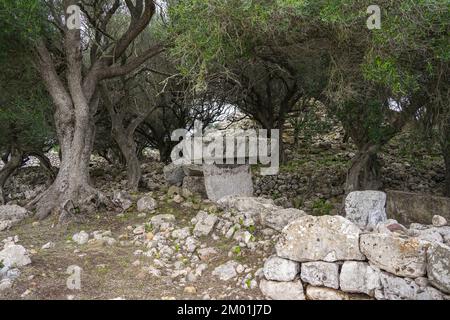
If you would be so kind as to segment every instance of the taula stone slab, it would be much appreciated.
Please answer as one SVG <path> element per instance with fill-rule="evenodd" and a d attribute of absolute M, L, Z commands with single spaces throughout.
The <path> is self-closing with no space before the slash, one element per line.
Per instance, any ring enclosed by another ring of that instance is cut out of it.
<path fill-rule="evenodd" d="M 321 261 L 331 262 L 343 260 L 365 260 L 364 256 L 359 249 L 359 242 L 360 228 L 346 219 L 340 216 L 323 216 L 319 217 L 311 216 L 304 216 L 294 221 L 284 228 L 279 241 L 276 245 L 277 256 L 300 262 Z"/>
<path fill-rule="evenodd" d="M 217 201 L 226 196 L 253 196 L 253 184 L 249 165 L 229 165 L 231 166 L 223 165 L 219 166 L 213 165 L 204 165 L 204 171 L 206 192 L 209 199 L 213 201 Z"/>
<path fill-rule="evenodd" d="M 398 276 L 414 278 L 422 276 L 426 274 L 426 251 L 430 244 L 429 242 L 421 240 L 417 238 L 402 237 L 394 234 L 383 234 L 373 233 L 371 234 L 363 234 L 360 238 L 360 246 L 361 250 L 372 264 L 379 268 Z"/>

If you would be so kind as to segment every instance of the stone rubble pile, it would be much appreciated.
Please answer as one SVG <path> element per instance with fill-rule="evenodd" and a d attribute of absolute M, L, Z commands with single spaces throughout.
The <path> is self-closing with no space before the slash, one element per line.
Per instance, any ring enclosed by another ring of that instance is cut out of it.
<path fill-rule="evenodd" d="M 264 278 L 260 283 L 260 289 L 266 297 L 273 299 L 347 300 L 358 299 L 399 300 L 450 300 L 450 228 L 444 218 L 438 216 L 434 217 L 432 225 L 412 224 L 409 229 L 394 220 L 387 219 L 385 208 L 386 195 L 381 192 L 366 191 L 349 193 L 345 204 L 346 218 L 339 216 L 312 216 L 304 215 L 289 223 L 283 230 L 275 248 L 276 254 L 264 262 Z"/>
<path fill-rule="evenodd" d="M 19 268 L 30 264 L 31 262 L 28 251 L 22 246 L 16 244 L 19 240 L 17 236 L 13 237 L 10 237 L 4 240 L 3 241 L 4 245 L 2 250 L 0 250 L 0 292 L 11 288 L 15 279 L 19 277 L 21 273 Z"/>

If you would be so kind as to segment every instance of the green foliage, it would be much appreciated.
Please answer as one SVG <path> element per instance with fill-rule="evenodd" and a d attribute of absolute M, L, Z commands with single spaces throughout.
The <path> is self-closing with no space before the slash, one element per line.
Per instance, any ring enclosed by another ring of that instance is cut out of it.
<path fill-rule="evenodd" d="M 330 214 L 333 209 L 334 208 L 332 204 L 331 204 L 327 201 L 323 199 L 318 199 L 313 203 L 312 210 L 312 214 L 316 216 L 330 215 Z"/>

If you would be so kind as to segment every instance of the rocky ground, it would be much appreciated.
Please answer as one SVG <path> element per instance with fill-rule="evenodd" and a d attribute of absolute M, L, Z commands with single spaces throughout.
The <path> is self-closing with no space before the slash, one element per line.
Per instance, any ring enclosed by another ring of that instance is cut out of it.
<path fill-rule="evenodd" d="M 209 202 L 191 195 L 183 197 L 179 189 L 174 187 L 165 192 L 129 195 L 124 192 L 116 193 L 115 201 L 123 207 L 123 212 L 100 212 L 84 217 L 82 221 L 66 223 L 59 226 L 51 218 L 37 223 L 30 217 L 0 233 L 5 251 L 12 249 L 11 262 L 3 262 L 3 279 L 0 286 L 0 299 L 115 299 L 258 299 L 263 298 L 258 288 L 258 280 L 261 276 L 264 261 L 273 249 L 273 229 L 260 229 L 251 218 L 239 213 L 226 212 Z M 66 273 L 71 265 L 81 267 L 81 290 L 70 290 L 67 285 L 70 274 Z"/>
<path fill-rule="evenodd" d="M 0 208 L 0 299 L 261 299 L 265 298 L 328 299 L 448 299 L 450 281 L 441 267 L 448 271 L 450 230 L 445 221 L 433 221 L 434 226 L 412 225 L 408 228 L 385 218 L 374 221 L 369 230 L 376 236 L 365 236 L 367 225 L 360 225 L 361 217 L 356 215 L 351 222 L 334 216 L 342 203 L 345 172 L 355 149 L 350 145 L 341 143 L 341 132 L 335 132 L 288 156 L 290 161 L 281 168 L 281 174 L 275 177 L 254 177 L 255 194 L 264 198 L 229 199 L 215 204 L 187 190 L 166 184 L 161 163 L 149 159 L 142 164 L 143 182 L 138 193 L 127 193 L 125 171 L 95 157 L 91 166 L 92 183 L 115 201 L 117 211 L 105 210 L 75 216 L 60 224 L 56 216 L 37 223 L 23 206 L 46 188 L 48 182 L 44 173 L 32 164 L 21 169 L 7 184 L 8 205 Z M 397 141 L 393 141 L 381 154 L 385 188 L 439 195 L 443 179 L 442 161 L 437 157 L 401 150 Z M 280 232 L 288 223 L 299 219 L 306 219 L 312 233 L 301 241 L 289 244 L 290 234 Z M 340 242 L 332 234 L 340 225 L 354 233 Z M 322 236 L 330 235 L 331 242 L 314 247 L 317 229 Z M 368 214 L 374 210 L 363 203 L 380 203 L 371 201 L 357 204 L 359 212 Z M 398 272 L 396 264 L 413 264 L 412 271 Z M 388 248 L 383 252 L 394 252 L 386 258 L 374 249 L 379 245 Z M 74 276 L 80 270 L 80 290 L 73 289 Z M 366 240 L 364 252 L 355 249 L 352 244 Z M 448 259 L 429 257 L 429 247 Z M 299 242 L 307 247 L 294 250 Z M 343 256 L 330 258 L 329 253 L 339 254 Z M 280 243 L 288 244 L 287 251 Z M 57 157 L 51 159 L 57 166 Z M 352 275 L 358 275 L 358 283 Z M 436 263 L 428 265 L 433 258 Z"/>

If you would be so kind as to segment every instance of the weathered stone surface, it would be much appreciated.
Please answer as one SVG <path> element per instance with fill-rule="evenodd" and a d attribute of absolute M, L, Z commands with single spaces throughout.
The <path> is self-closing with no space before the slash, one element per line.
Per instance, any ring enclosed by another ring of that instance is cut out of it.
<path fill-rule="evenodd" d="M 221 265 L 217 267 L 213 270 L 212 275 L 217 276 L 220 280 L 225 281 L 231 280 L 232 279 L 237 276 L 237 273 L 236 268 L 237 268 L 239 264 L 235 261 L 231 260 L 226 263 Z"/>
<path fill-rule="evenodd" d="M 301 277 L 302 281 L 306 282 L 314 286 L 323 286 L 331 288 L 338 289 L 339 287 L 339 268 L 338 264 L 318 261 L 319 262 L 310 262 L 302 263 L 301 268 Z"/>
<path fill-rule="evenodd" d="M 360 246 L 361 250 L 372 264 L 395 275 L 414 278 L 425 275 L 426 271 L 426 250 L 429 245 L 428 242 L 415 238 L 406 238 L 398 236 L 394 234 L 362 234 L 360 240 Z"/>
<path fill-rule="evenodd" d="M 172 237 L 176 239 L 180 239 L 181 240 L 185 239 L 191 235 L 190 229 L 189 227 L 185 227 L 183 228 L 174 230 L 172 233 Z"/>
<path fill-rule="evenodd" d="M 2 265 L 8 268 L 21 267 L 27 265 L 31 263 L 31 259 L 28 255 L 27 251 L 23 246 L 19 245 L 11 244 L 6 244 L 4 249 L 0 251 L 0 261 Z"/>
<path fill-rule="evenodd" d="M 428 277 L 431 283 L 436 287 L 446 293 L 450 294 L 450 247 L 444 244 L 439 243 L 435 243 L 427 250 L 427 267 Z"/>
<path fill-rule="evenodd" d="M 290 281 L 294 280 L 299 273 L 300 269 L 300 263 L 274 256 L 267 259 L 264 265 L 264 274 L 267 280 L 282 281 Z"/>
<path fill-rule="evenodd" d="M 11 288 L 12 286 L 12 281 L 9 279 L 2 279 L 4 280 L 0 280 L 0 292 L 5 291 Z"/>
<path fill-rule="evenodd" d="M 202 197 L 206 197 L 206 190 L 204 177 L 198 176 L 185 176 L 183 180 L 183 189 L 188 191 L 192 193 L 196 193 L 202 196 Z"/>
<path fill-rule="evenodd" d="M 227 210 L 233 209 L 240 212 L 255 212 L 268 211 L 272 210 L 283 209 L 276 206 L 273 200 L 264 198 L 256 197 L 227 196 L 222 198 L 217 201 L 218 204 L 222 209 Z"/>
<path fill-rule="evenodd" d="M 380 300 L 442 300 L 443 296 L 440 292 L 435 289 L 431 287 L 427 287 L 421 288 L 413 279 L 397 277 L 389 273 L 384 272 L 380 272 L 380 278 L 382 289 L 380 290 L 376 290 L 375 297 Z"/>
<path fill-rule="evenodd" d="M 89 234 L 84 231 L 80 231 L 80 232 L 73 235 L 72 238 L 73 241 L 81 245 L 86 244 L 88 242 L 89 238 Z"/>
<path fill-rule="evenodd" d="M 305 300 L 305 297 L 302 284 L 300 280 L 298 280 L 291 282 L 285 282 L 271 281 L 262 279 L 260 283 L 260 289 L 264 296 L 271 299 L 276 300 Z"/>
<path fill-rule="evenodd" d="M 387 191 L 387 213 L 389 218 L 395 219 L 404 225 L 408 225 L 412 223 L 430 224 L 434 215 L 439 215 L 448 220 L 450 219 L 450 198 L 446 197 L 439 197 L 423 194 L 395 191 Z"/>
<path fill-rule="evenodd" d="M 379 271 L 374 269 L 367 262 L 346 261 L 342 266 L 340 276 L 340 289 L 345 292 L 354 293 L 362 293 L 366 294 L 370 296 L 374 296 L 377 289 L 381 289 L 381 284 L 380 280 Z"/>
<path fill-rule="evenodd" d="M 281 209 L 273 211 L 266 212 L 262 211 L 261 214 L 261 223 L 265 226 L 269 227 L 281 232 L 286 225 L 295 220 L 307 214 L 303 211 L 298 209 L 292 208 L 288 208 L 286 209 Z"/>
<path fill-rule="evenodd" d="M 11 227 L 27 217 L 29 213 L 26 209 L 17 205 L 1 205 L 0 208 L 0 231 L 3 231 L 10 228 Z"/>
<path fill-rule="evenodd" d="M 446 226 L 447 224 L 447 220 L 443 217 L 439 215 L 435 215 L 434 217 L 433 215 L 432 222 L 433 226 L 438 227 Z"/>
<path fill-rule="evenodd" d="M 168 184 L 172 185 L 181 186 L 183 182 L 183 179 L 185 175 L 182 164 L 178 164 L 170 163 L 170 164 L 164 167 L 163 169 L 164 177 Z"/>
<path fill-rule="evenodd" d="M 27 217 L 28 213 L 28 211 L 24 208 L 17 205 L 1 205 L 0 208 L 0 220 L 21 220 Z"/>
<path fill-rule="evenodd" d="M 396 220 L 392 219 L 388 219 L 388 220 L 378 223 L 375 229 L 376 233 L 382 233 L 389 234 L 394 233 L 406 235 L 408 233 L 408 229 L 404 226 L 398 223 Z"/>
<path fill-rule="evenodd" d="M 170 214 L 162 214 L 154 216 L 151 219 L 151 223 L 155 228 L 159 228 L 164 224 L 168 224 L 173 223 L 176 219 L 174 215 Z"/>
<path fill-rule="evenodd" d="M 373 230 L 379 222 L 387 221 L 387 217 L 385 209 L 386 203 L 386 195 L 384 192 L 376 191 L 355 191 L 350 193 L 349 193 L 345 201 L 345 206 L 346 218 L 356 224 L 363 229 L 368 229 Z"/>
<path fill-rule="evenodd" d="M 208 248 L 203 248 L 198 250 L 197 253 L 201 261 L 209 261 L 218 254 L 217 250 L 215 248 L 211 247 L 206 247 Z"/>
<path fill-rule="evenodd" d="M 281 257 L 300 262 L 319 261 L 325 261 L 330 262 L 342 260 L 364 260 L 365 258 L 359 249 L 359 240 L 360 228 L 341 216 L 323 216 L 319 217 L 309 216 L 304 216 L 291 223 L 284 228 L 280 239 L 276 246 L 277 255 Z"/>
<path fill-rule="evenodd" d="M 214 214 L 209 214 L 201 210 L 197 216 L 197 222 L 194 228 L 193 233 L 197 237 L 201 236 L 205 236 L 211 233 L 218 219 L 217 216 L 213 215 Z"/>
<path fill-rule="evenodd" d="M 308 300 L 366 300 L 370 299 L 370 297 L 362 295 L 349 294 L 341 291 L 329 288 L 321 287 L 316 287 L 308 285 L 306 289 L 306 296 Z"/>
<path fill-rule="evenodd" d="M 217 201 L 226 196 L 253 196 L 253 184 L 249 165 L 229 166 L 224 165 L 221 167 L 214 165 L 204 165 L 205 186 L 208 198 L 213 201 Z"/>
<path fill-rule="evenodd" d="M 157 203 L 155 199 L 154 199 L 150 196 L 145 196 L 141 198 L 140 198 L 137 203 L 137 208 L 138 212 L 151 211 L 155 210 L 157 207 Z"/>

